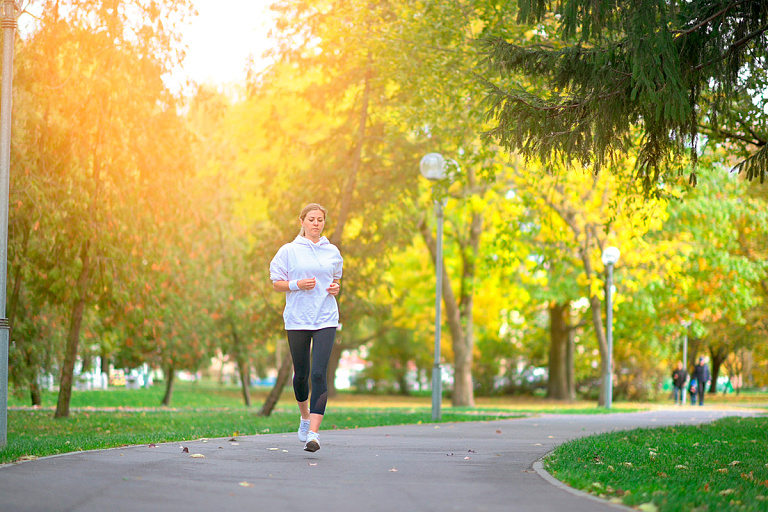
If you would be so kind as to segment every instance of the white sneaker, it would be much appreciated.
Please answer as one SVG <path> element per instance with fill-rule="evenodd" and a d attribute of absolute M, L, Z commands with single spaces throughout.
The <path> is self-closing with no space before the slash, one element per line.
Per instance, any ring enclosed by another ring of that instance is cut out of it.
<path fill-rule="evenodd" d="M 298 439 L 302 442 L 306 442 L 308 435 L 310 427 L 310 421 L 308 420 L 300 419 L 300 425 L 298 431 Z"/>
<path fill-rule="evenodd" d="M 307 441 L 304 447 L 304 450 L 310 452 L 315 452 L 320 449 L 319 438 L 319 434 L 311 431 L 310 430 L 307 436 Z"/>

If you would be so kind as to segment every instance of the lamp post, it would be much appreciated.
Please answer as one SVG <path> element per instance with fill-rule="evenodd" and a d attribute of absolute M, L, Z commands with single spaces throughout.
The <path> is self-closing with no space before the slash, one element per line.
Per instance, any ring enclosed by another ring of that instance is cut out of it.
<path fill-rule="evenodd" d="M 683 362 L 686 379 L 683 387 L 682 396 L 682 405 L 686 405 L 688 388 L 688 376 L 689 378 L 687 362 L 688 354 L 688 331 L 690 326 L 692 322 L 689 320 L 685 320 L 681 322 L 684 329 L 683 336 Z"/>
<path fill-rule="evenodd" d="M 442 385 L 440 358 L 441 324 L 442 269 L 443 210 L 445 203 L 444 198 L 433 195 L 437 222 L 436 247 L 436 259 L 435 263 L 436 273 L 436 303 L 434 353 L 434 362 L 432 376 L 432 421 L 439 421 L 441 417 L 441 407 Z M 422 158 L 420 164 L 420 173 L 427 179 L 433 182 L 434 186 L 446 177 L 446 161 L 443 156 L 438 153 L 429 153 Z"/>
<path fill-rule="evenodd" d="M 16 2 L 12 0 L 3 0 L 1 25 L 3 30 L 3 71 L 2 94 L 0 98 L 0 448 L 4 447 L 8 440 L 8 347 L 11 329 L 5 314 L 5 292 L 8 279 L 8 196 L 10 188 L 11 164 L 11 109 L 13 101 L 13 45 L 16 34 Z"/>
<path fill-rule="evenodd" d="M 13 66 L 15 31 L 17 25 L 16 16 L 16 2 L 12 0 L 2 0 L 2 19 L 0 23 L 3 33 L 2 76 L 2 87 L 0 99 L 0 449 L 7 445 L 8 360 L 10 326 L 6 314 L 8 215 L 10 166 L 11 120 Z"/>
<path fill-rule="evenodd" d="M 612 369 L 613 335 L 612 286 L 613 274 L 613 268 L 618 261 L 620 256 L 620 252 L 618 248 L 612 246 L 606 248 L 602 255 L 602 261 L 606 269 L 606 330 L 607 352 L 607 370 L 604 385 L 605 407 L 610 409 L 612 405 L 613 371 Z"/>

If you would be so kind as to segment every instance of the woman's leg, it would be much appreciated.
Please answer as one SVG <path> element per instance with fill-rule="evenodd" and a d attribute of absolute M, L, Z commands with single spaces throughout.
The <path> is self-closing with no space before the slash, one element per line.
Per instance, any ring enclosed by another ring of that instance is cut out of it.
<path fill-rule="evenodd" d="M 310 365 L 310 351 L 312 335 L 312 331 L 289 330 L 287 331 L 288 340 L 293 362 L 294 371 L 293 384 L 294 392 L 302 418 L 306 420 L 310 418 L 309 407 L 309 387 Z"/>
<path fill-rule="evenodd" d="M 327 370 L 330 359 L 332 349 L 334 344 L 336 331 L 336 327 L 332 327 L 315 331 L 313 335 L 312 352 L 312 363 L 311 374 L 312 390 L 309 405 L 310 431 L 317 433 L 322 422 L 327 403 L 327 396 L 328 392 L 327 383 Z"/>

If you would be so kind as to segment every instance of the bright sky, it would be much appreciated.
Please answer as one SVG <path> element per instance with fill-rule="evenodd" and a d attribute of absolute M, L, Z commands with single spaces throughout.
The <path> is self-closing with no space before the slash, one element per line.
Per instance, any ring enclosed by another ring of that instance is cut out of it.
<path fill-rule="evenodd" d="M 180 81 L 184 75 L 199 83 L 229 84 L 234 82 L 243 83 L 245 79 L 245 66 L 249 55 L 253 54 L 258 59 L 269 46 L 268 33 L 271 26 L 271 14 L 268 9 L 273 0 L 193 0 L 199 15 L 191 19 L 188 28 L 183 32 L 184 44 L 188 47 L 183 69 L 174 73 L 173 77 Z"/>
<path fill-rule="evenodd" d="M 199 16 L 191 18 L 183 32 L 183 43 L 187 48 L 183 69 L 175 70 L 167 83 L 174 89 L 188 77 L 198 83 L 213 83 L 217 85 L 236 83 L 244 83 L 246 61 L 251 54 L 258 60 L 269 47 L 268 33 L 272 23 L 271 13 L 268 8 L 273 0 L 193 0 Z M 24 15 L 18 20 L 21 33 L 31 29 L 35 22 L 34 16 Z M 34 14 L 38 5 L 32 3 L 27 6 L 28 10 Z"/>

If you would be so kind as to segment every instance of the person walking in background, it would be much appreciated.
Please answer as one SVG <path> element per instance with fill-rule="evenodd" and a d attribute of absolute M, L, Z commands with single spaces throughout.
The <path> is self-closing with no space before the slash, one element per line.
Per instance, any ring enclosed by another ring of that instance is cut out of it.
<path fill-rule="evenodd" d="M 676 367 L 673 371 L 672 375 L 674 400 L 675 404 L 682 404 L 685 391 L 685 386 L 687 379 L 687 374 L 684 369 L 682 362 L 678 362 Z"/>
<path fill-rule="evenodd" d="M 283 316 L 294 369 L 293 386 L 301 417 L 298 432 L 298 440 L 305 443 L 304 450 L 314 452 L 320 449 L 319 432 L 327 404 L 327 369 L 339 322 L 339 313 L 336 297 L 339 293 L 342 274 L 343 259 L 339 251 L 322 233 L 326 222 L 327 210 L 319 204 L 311 203 L 302 210 L 299 217 L 301 229 L 298 236 L 291 242 L 282 246 L 270 263 L 270 278 L 276 291 L 286 293 L 286 304 Z M 311 377 L 311 398 L 309 387 Z"/>
<path fill-rule="evenodd" d="M 709 385 L 711 380 L 710 371 L 705 357 L 702 356 L 694 369 L 694 376 L 697 382 L 697 392 L 700 406 L 703 405 L 705 391 Z"/>

